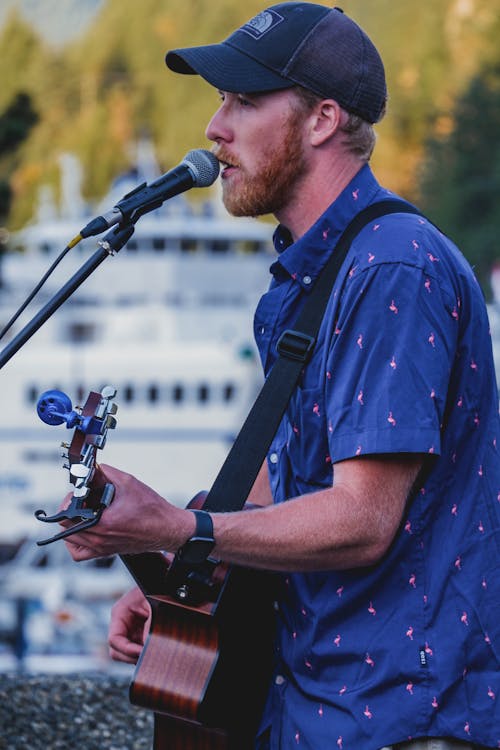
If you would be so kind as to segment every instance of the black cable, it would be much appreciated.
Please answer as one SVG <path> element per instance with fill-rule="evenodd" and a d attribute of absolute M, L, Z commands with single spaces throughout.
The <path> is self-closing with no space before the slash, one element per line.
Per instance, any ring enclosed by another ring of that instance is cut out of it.
<path fill-rule="evenodd" d="M 3 338 L 37 294 L 69 251 L 82 239 L 81 235 L 77 235 L 64 249 L 56 259 L 19 308 L 0 332 L 0 340 Z"/>

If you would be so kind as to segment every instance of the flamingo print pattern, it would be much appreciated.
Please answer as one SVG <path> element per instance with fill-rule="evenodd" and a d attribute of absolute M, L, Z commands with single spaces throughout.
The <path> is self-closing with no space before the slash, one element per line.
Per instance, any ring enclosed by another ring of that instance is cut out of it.
<path fill-rule="evenodd" d="M 288 573 L 280 602 L 275 672 L 284 678 L 273 682 L 262 721 L 262 737 L 270 729 L 270 750 L 337 748 L 341 750 L 374 750 L 418 736 L 449 736 L 490 747 L 500 747 L 499 665 L 500 641 L 498 554 L 500 531 L 500 476 L 498 400 L 486 309 L 472 272 L 451 242 L 422 217 L 399 214 L 379 218 L 358 235 L 336 282 L 314 352 L 268 452 L 280 460 L 267 463 L 275 503 L 332 485 L 337 462 L 364 455 L 414 453 L 430 456 L 425 478 L 408 503 L 407 512 L 386 556 L 370 569 Z M 305 295 L 300 279 L 317 277 L 347 222 L 367 204 L 390 196 L 377 183 L 369 167 L 364 167 L 313 228 L 293 244 L 279 227 L 274 240 L 280 255 L 273 265 L 271 286 L 256 310 L 254 331 L 266 375 L 276 360 L 275 344 L 284 329 L 292 327 Z"/>

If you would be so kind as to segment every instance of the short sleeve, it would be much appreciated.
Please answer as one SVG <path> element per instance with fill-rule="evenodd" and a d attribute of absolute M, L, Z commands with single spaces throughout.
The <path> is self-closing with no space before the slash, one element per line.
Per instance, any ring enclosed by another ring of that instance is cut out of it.
<path fill-rule="evenodd" d="M 443 421 L 451 367 L 455 354 L 457 335 L 457 326 L 438 284 L 431 284 L 423 269 L 401 262 L 388 262 L 360 272 L 347 282 L 343 293 L 327 363 L 326 405 L 330 454 L 333 462 L 364 454 L 395 453 L 441 453 L 440 432 Z"/>

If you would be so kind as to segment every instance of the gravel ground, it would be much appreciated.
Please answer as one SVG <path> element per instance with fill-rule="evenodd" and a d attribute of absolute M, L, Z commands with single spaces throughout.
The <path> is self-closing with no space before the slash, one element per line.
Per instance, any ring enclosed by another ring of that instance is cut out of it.
<path fill-rule="evenodd" d="M 0 674 L 0 750 L 152 750 L 153 716 L 151 712 L 137 708 L 129 703 L 128 694 L 129 679 L 98 674 L 92 675 L 24 675 Z"/>

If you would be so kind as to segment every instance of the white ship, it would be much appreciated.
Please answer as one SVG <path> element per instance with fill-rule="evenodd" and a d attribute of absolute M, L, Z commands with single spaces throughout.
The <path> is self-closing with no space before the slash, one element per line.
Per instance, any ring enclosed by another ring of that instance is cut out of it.
<path fill-rule="evenodd" d="M 210 486 L 257 392 L 261 376 L 253 344 L 253 309 L 267 284 L 272 260 L 272 226 L 255 220 L 230 218 L 215 195 L 206 188 L 198 205 L 180 195 L 138 221 L 132 240 L 116 256 L 110 257 L 0 371 L 0 543 L 13 541 L 29 532 L 44 536 L 47 527 L 32 520 L 33 511 L 41 507 L 52 513 L 69 486 L 61 465 L 59 443 L 69 438 L 64 428 L 47 427 L 36 417 L 36 401 L 42 392 L 53 387 L 65 391 L 76 405 L 82 403 L 88 392 L 109 384 L 118 389 L 118 426 L 109 440 L 101 460 L 134 473 L 177 504 L 185 504 L 196 491 Z M 117 181 L 101 204 L 86 212 L 80 193 L 77 164 L 69 155 L 62 160 L 64 206 L 58 214 L 46 195 L 35 221 L 12 240 L 24 250 L 6 255 L 1 268 L 0 324 L 6 321 L 65 246 L 92 217 L 110 208 L 132 188 L 159 175 L 153 159 L 142 151 L 139 170 Z M 97 248 L 97 237 L 83 242 L 68 254 L 10 334 L 0 342 L 0 351 L 30 318 Z"/>
<path fill-rule="evenodd" d="M 38 507 L 52 515 L 71 486 L 62 464 L 60 444 L 73 434 L 63 426 L 50 427 L 40 421 L 35 410 L 40 393 L 55 388 L 67 393 L 74 405 L 83 404 L 89 391 L 112 385 L 117 389 L 117 428 L 110 434 L 100 460 L 135 474 L 173 502 L 185 505 L 198 490 L 210 487 L 258 391 L 262 378 L 253 343 L 253 309 L 267 286 L 272 255 L 272 226 L 255 220 L 229 218 L 213 188 L 195 191 L 197 202 L 180 195 L 138 221 L 132 239 L 116 256 L 108 258 L 69 300 L 0 370 L 0 670 L 14 668 L 21 660 L 31 670 L 110 668 L 106 655 L 106 630 L 111 602 L 130 585 L 130 577 L 119 560 L 72 564 L 62 543 L 37 548 L 35 541 L 52 536 L 58 529 L 33 518 Z M 61 158 L 63 206 L 57 211 L 49 192 L 44 192 L 35 221 L 10 240 L 14 251 L 5 256 L 0 267 L 0 330 L 67 244 L 90 219 L 113 207 L 124 195 L 143 181 L 150 182 L 160 174 L 147 144 L 142 143 L 138 156 L 139 168 L 116 182 L 101 204 L 88 209 L 81 198 L 79 167 L 73 156 Z M 81 242 L 66 256 L 31 305 L 0 343 L 0 352 L 51 297 L 97 249 L 99 237 Z M 9 563 L 4 560 L 16 548 L 17 552 Z"/>

